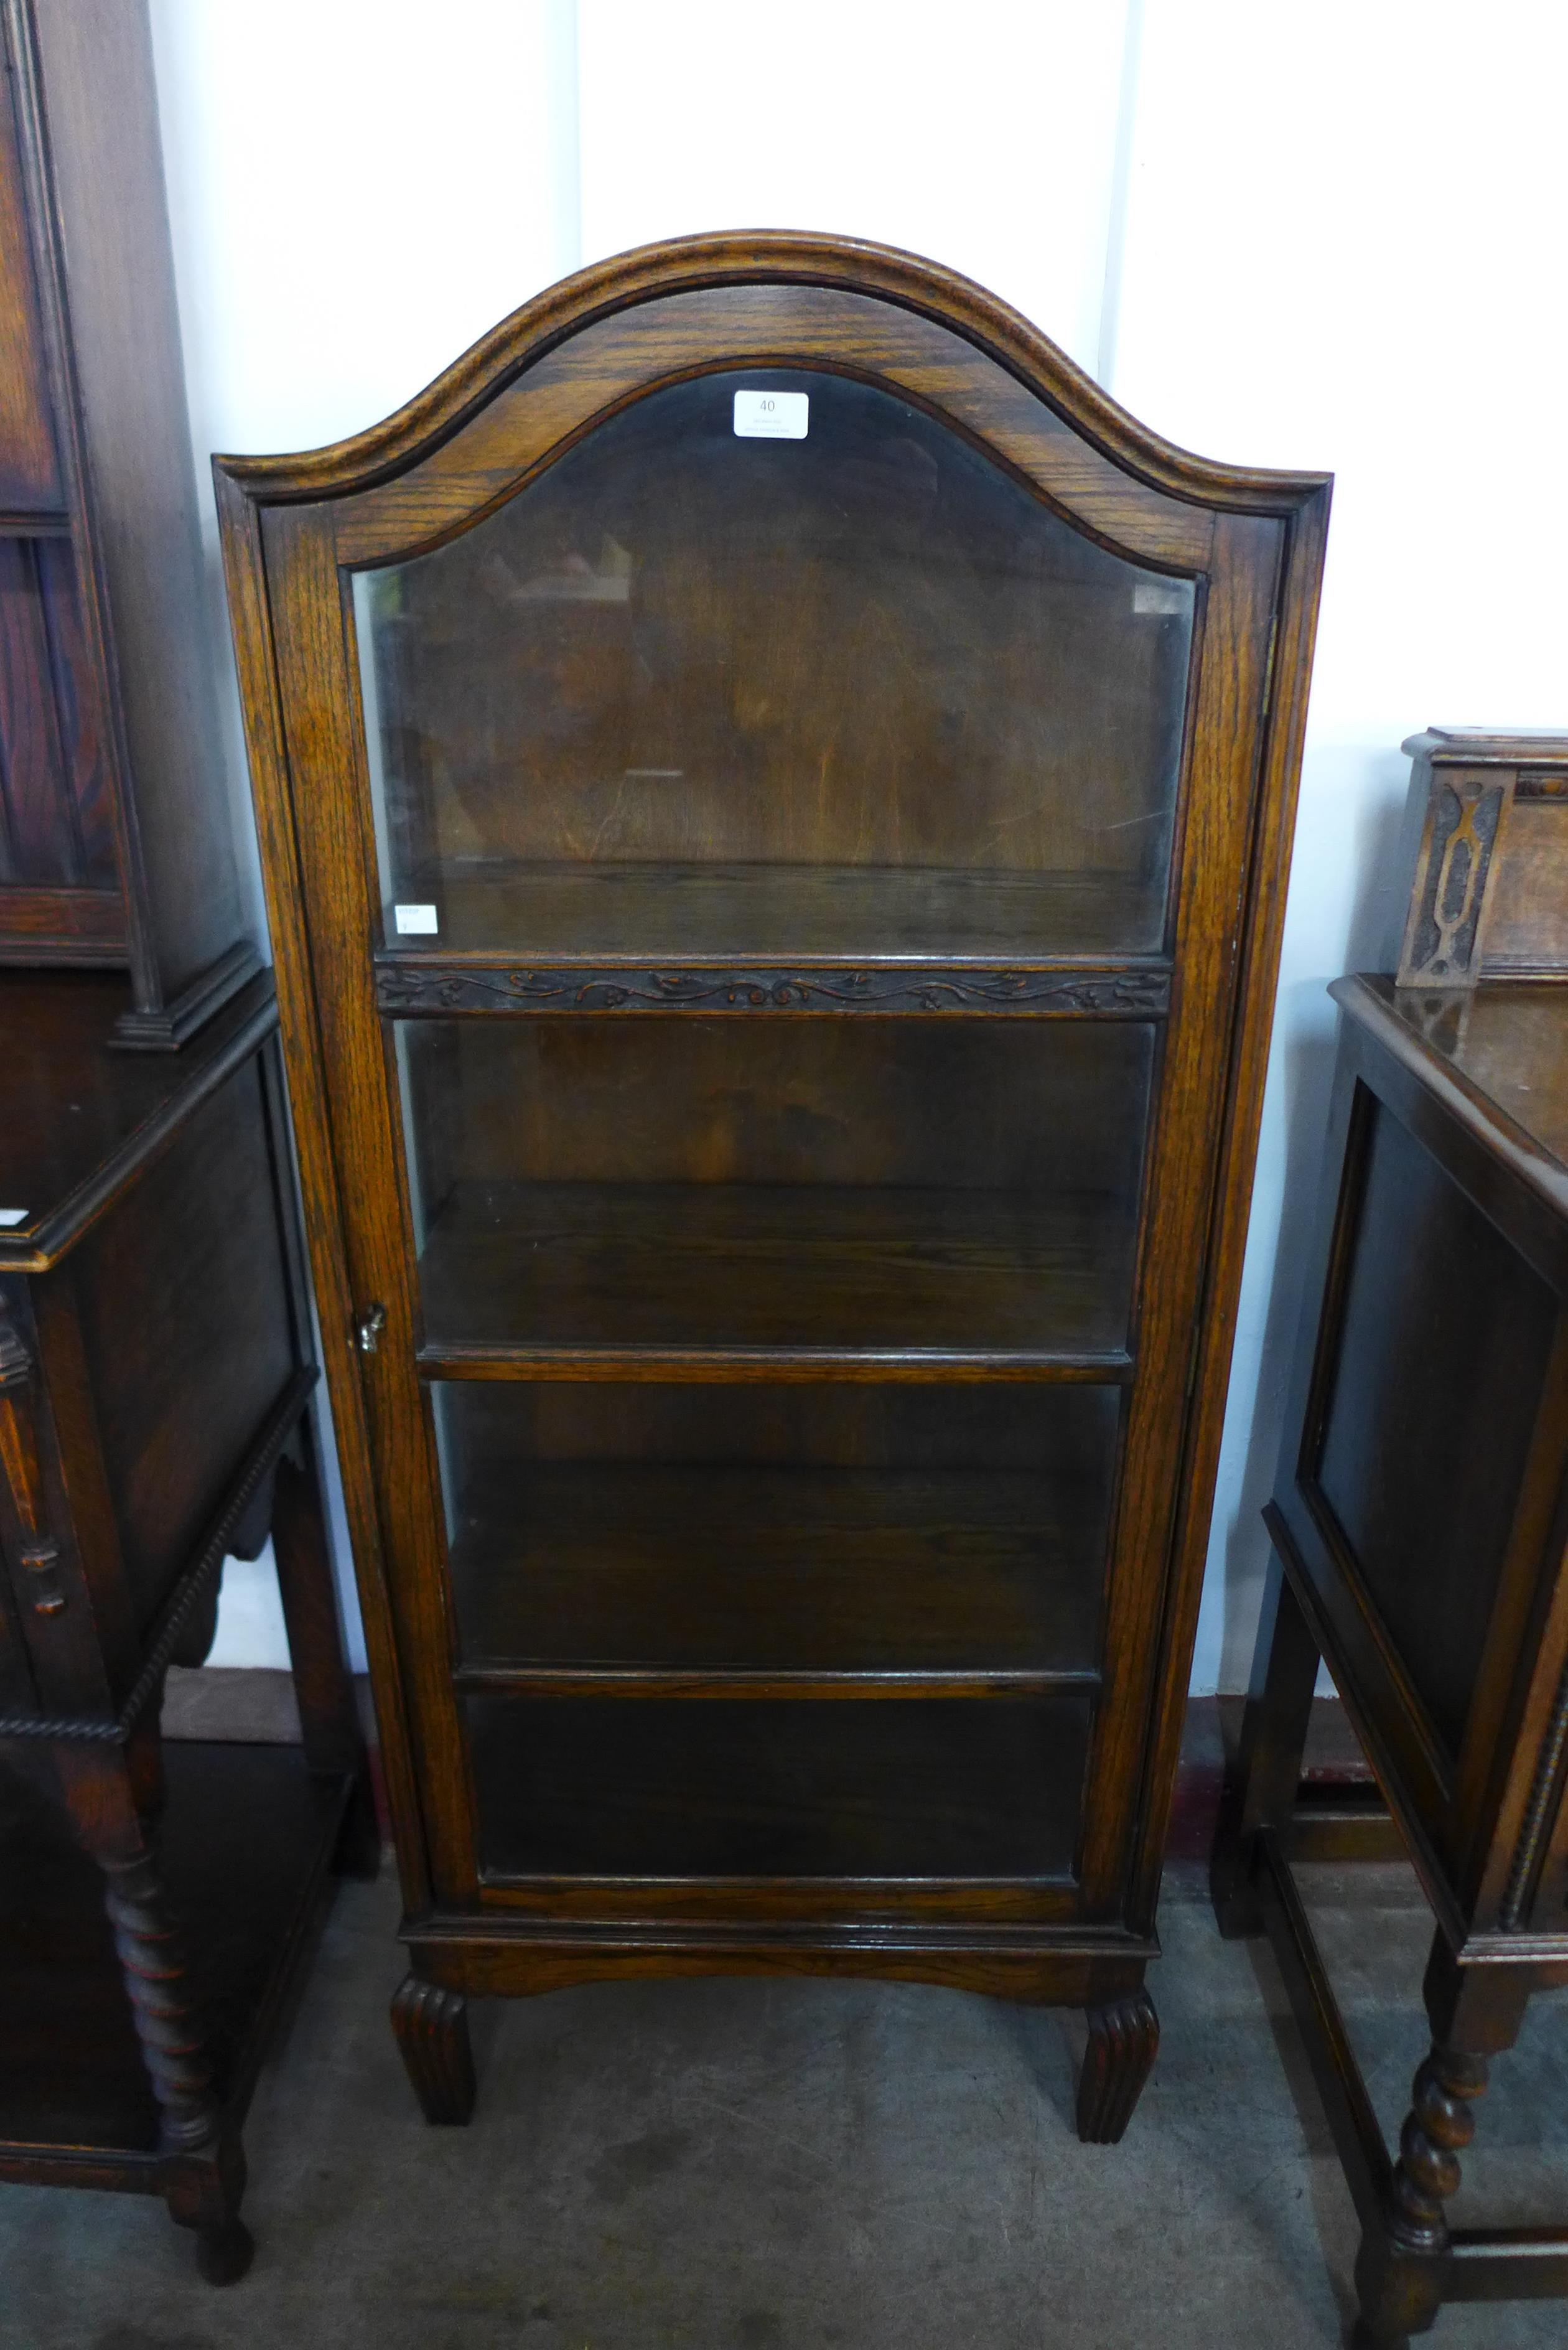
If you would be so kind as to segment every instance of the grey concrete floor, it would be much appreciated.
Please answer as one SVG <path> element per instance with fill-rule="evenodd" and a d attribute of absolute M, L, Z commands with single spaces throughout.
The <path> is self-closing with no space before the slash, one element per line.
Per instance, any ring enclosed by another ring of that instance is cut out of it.
<path fill-rule="evenodd" d="M 1150 1974 L 1164 2038 L 1155 2075 L 1119 2148 L 1080 2147 L 1071 2127 L 1075 2022 L 921 1987 L 751 1981 L 595 1986 L 479 2012 L 480 2107 L 469 2129 L 429 2130 L 419 2118 L 389 2039 L 385 2001 L 398 1976 L 395 1885 L 344 1885 L 296 2023 L 259 2086 L 247 2134 L 256 2262 L 245 2282 L 223 2292 L 203 2286 L 158 2204 L 129 2197 L 0 2188 L 0 2336 L 8 2350 L 1018 2350 L 1085 2345 L 1303 2350 L 1341 2339 L 1355 2238 L 1352 2217 L 1266 1950 L 1220 1942 L 1195 1868 L 1169 1878 L 1160 1923 L 1167 1954 Z M 1314 1910 L 1379 2110 L 1393 2134 L 1423 2044 L 1417 1998 L 1430 1922 L 1405 1871 L 1376 1869 L 1320 1877 Z M 1462 2203 L 1471 2217 L 1545 2220 L 1568 2212 L 1568 2016 L 1559 1998 L 1537 2002 L 1518 2049 L 1497 2064 Z M 1429 2340 L 1448 2350 L 1507 2350 L 1568 2341 L 1568 2304 L 1447 2309 Z"/>

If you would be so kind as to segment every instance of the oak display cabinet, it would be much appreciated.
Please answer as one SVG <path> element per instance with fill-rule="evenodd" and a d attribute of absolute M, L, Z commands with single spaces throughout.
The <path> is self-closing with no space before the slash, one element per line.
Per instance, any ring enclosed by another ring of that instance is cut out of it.
<path fill-rule="evenodd" d="M 1146 433 L 1020 319 L 961 278 L 881 247 L 781 234 L 685 240 L 589 270 L 518 312 L 388 424 L 314 455 L 215 463 L 319 1301 L 404 1883 L 410 1967 L 393 2021 L 430 2118 L 465 2119 L 473 2095 L 464 2000 L 631 1974 L 772 1970 L 920 1979 L 1089 2011 L 1081 2134 L 1119 2137 L 1153 2058 L 1158 2029 L 1144 1989 L 1226 1386 L 1326 517 L 1327 478 L 1213 467 Z"/>
<path fill-rule="evenodd" d="M 285 1118 L 276 1006 L 268 977 L 257 973 L 178 1055 L 118 1054 L 107 1043 L 134 998 L 123 975 L 89 970 L 0 972 L 0 2180 L 161 2197 L 212 2283 L 234 2282 L 250 2264 L 243 2126 L 260 2066 L 309 1964 L 337 1868 L 375 1875 L 380 1849 L 323 1523 L 312 1399 L 317 1374 Z M 200 1666 L 213 1638 L 224 1557 L 257 1558 L 271 1534 L 301 1731 L 296 1744 L 163 1740 L 161 1712 L 169 1668 Z"/>

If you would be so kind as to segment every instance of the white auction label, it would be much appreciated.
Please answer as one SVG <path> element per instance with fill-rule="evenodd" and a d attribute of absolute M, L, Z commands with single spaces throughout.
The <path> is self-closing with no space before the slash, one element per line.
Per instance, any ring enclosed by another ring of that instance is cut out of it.
<path fill-rule="evenodd" d="M 737 390 L 733 396 L 733 430 L 736 436 L 799 439 L 807 436 L 809 399 L 805 393 L 746 390 Z"/>
<path fill-rule="evenodd" d="M 396 927 L 399 934 L 434 934 L 439 929 L 437 908 L 434 904 L 398 903 L 394 909 Z"/>
<path fill-rule="evenodd" d="M 12 1227 L 20 1225 L 26 1222 L 28 1211 L 24 1209 L 0 1209 L 0 1226 Z"/>

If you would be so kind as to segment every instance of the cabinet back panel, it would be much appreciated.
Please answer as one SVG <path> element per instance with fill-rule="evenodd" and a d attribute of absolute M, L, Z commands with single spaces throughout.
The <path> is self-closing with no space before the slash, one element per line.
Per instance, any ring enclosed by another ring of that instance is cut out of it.
<path fill-rule="evenodd" d="M 753 1024 L 715 1015 L 594 1015 L 399 1024 L 425 1337 L 432 1344 L 950 1347 L 1106 1353 L 1127 1343 L 1154 1040 L 1149 1023 L 808 1016 Z"/>
<path fill-rule="evenodd" d="M 1154 1059 L 1154 1032 L 1149 1023 L 805 1015 L 759 1024 L 698 1015 L 594 1015 L 485 1021 L 423 1020 L 400 1024 L 409 1124 L 423 1216 L 432 1220 L 453 1184 L 508 1181 L 898 1185 L 1116 1193 L 1130 1211 L 1136 1202 Z"/>
<path fill-rule="evenodd" d="M 464 1662 L 837 1672 L 1090 1671 L 1097 1666 L 1106 1544 L 1122 1401 L 1116 1388 L 692 1386 L 437 1382 L 432 1392 L 461 1655 Z"/>
<path fill-rule="evenodd" d="M 1086 1693 L 1043 1700 L 738 1702 L 716 1700 L 627 1705 L 598 1699 L 470 1700 L 466 1711 L 478 1808 L 481 1867 L 490 1874 L 665 1877 L 1070 1877 L 1075 1853 L 1091 1710 Z"/>
<path fill-rule="evenodd" d="M 670 1385 L 588 1381 L 581 1383 L 435 1383 L 432 1391 L 443 1452 L 455 1479 L 496 1461 L 609 1461 L 837 1468 L 1029 1471 L 1089 1485 L 1108 1495 L 1121 1404 L 1119 1389 L 1092 1386 L 1040 1390 L 1002 1385 L 929 1388 L 901 1385 Z"/>

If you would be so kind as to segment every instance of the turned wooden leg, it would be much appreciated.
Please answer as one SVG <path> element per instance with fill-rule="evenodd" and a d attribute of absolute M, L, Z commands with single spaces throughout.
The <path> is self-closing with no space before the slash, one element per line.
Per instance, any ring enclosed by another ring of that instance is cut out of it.
<path fill-rule="evenodd" d="M 1355 2350 L 1402 2350 L 1411 2334 L 1431 2327 L 1440 2303 L 1438 2262 L 1449 2241 L 1444 2208 L 1460 2184 L 1459 2152 L 1471 2141 L 1475 2126 L 1470 2102 L 1483 2093 L 1489 2077 L 1485 2056 L 1435 2044 L 1415 2074 L 1411 2108 L 1401 2129 L 1399 2156 L 1393 2176 L 1386 2233 L 1364 2237 L 1355 2274 L 1360 2309 L 1352 2338 Z"/>
<path fill-rule="evenodd" d="M 1474 2136 L 1473 2103 L 1488 2087 L 1490 2058 L 1514 2043 L 1528 2003 L 1531 1983 L 1518 1968 L 1458 1964 L 1441 1931 L 1436 1934 L 1423 1989 L 1433 2041 L 1414 2078 L 1411 2107 L 1403 2126 L 1384 2230 L 1365 2235 L 1355 2272 L 1360 2310 L 1353 2339 L 1356 2350 L 1401 2350 L 1410 2335 L 1432 2326 L 1440 2303 L 1440 2262 L 1450 2242 L 1445 2208 L 1461 2184 L 1459 2156 Z"/>
<path fill-rule="evenodd" d="M 202 2033 L 190 1992 L 181 1938 L 166 1913 L 152 1851 L 145 1846 L 136 1853 L 98 1856 L 106 1881 L 105 1899 L 138 2038 L 160 2112 L 160 2141 L 171 2162 L 164 2187 L 166 2205 L 176 2222 L 195 2231 L 197 2268 L 213 2283 L 234 2282 L 249 2267 L 254 2246 L 237 2212 L 246 2177 L 239 2141 L 223 2134 Z"/>
<path fill-rule="evenodd" d="M 1272 1555 L 1266 1582 L 1251 1679 L 1237 1754 L 1226 1775 L 1210 1864 L 1210 1892 L 1220 1932 L 1225 1939 L 1261 1933 L 1263 1919 L 1251 1878 L 1252 1844 L 1260 1826 L 1285 1830 L 1295 1804 L 1320 1654 L 1277 1555 Z"/>
<path fill-rule="evenodd" d="M 476 2087 L 467 2019 L 467 2002 L 462 1994 L 426 1982 L 411 1971 L 400 1986 L 391 2002 L 391 2021 L 404 2064 L 429 2124 L 466 2124 L 472 2116 Z"/>
<path fill-rule="evenodd" d="M 1106 2003 L 1087 2008 L 1088 2042 L 1079 2077 L 1076 2116 L 1078 2136 L 1083 2143 L 1114 2144 L 1120 2140 L 1129 2122 L 1158 2052 L 1159 2031 L 1158 2017 L 1148 1992 L 1141 1987 Z"/>
<path fill-rule="evenodd" d="M 239 2137 L 225 2134 L 205 2156 L 180 2159 L 167 2173 L 164 2188 L 165 2205 L 176 2223 L 194 2232 L 196 2266 L 208 2283 L 223 2286 L 238 2281 L 248 2272 L 254 2254 L 254 2241 L 238 2211 L 246 2181 L 246 2165 Z"/>
<path fill-rule="evenodd" d="M 190 1998 L 180 1937 L 165 1913 L 153 1855 L 145 1849 L 130 1857 L 99 1856 L 106 1881 L 106 1902 L 137 2034 L 161 2113 L 161 2139 L 167 2151 L 182 2152 L 204 2146 L 215 2137 L 218 2117 L 201 2033 Z"/>

